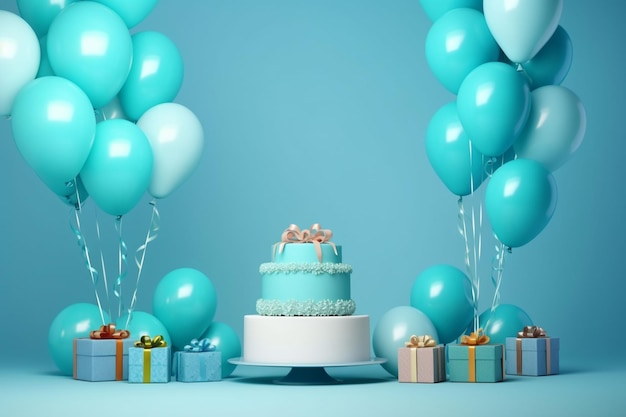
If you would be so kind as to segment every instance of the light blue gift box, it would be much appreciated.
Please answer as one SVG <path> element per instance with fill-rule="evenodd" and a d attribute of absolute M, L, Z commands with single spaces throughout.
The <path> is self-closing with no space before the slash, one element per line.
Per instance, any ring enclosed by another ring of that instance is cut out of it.
<path fill-rule="evenodd" d="M 155 347 L 148 349 L 141 347 L 130 347 L 128 357 L 128 382 L 133 383 L 165 383 L 170 382 L 171 374 L 171 348 L 168 346 L 164 347 Z"/>
<path fill-rule="evenodd" d="M 94 382 L 103 381 L 107 381 L 124 380 L 128 379 L 128 353 L 130 348 L 134 345 L 133 341 L 127 338 L 123 339 L 100 339 L 78 338 L 74 340 L 74 364 L 73 375 L 74 379 Z"/>
<path fill-rule="evenodd" d="M 487 344 L 471 346 L 459 344 L 452 344 L 447 346 L 448 350 L 448 359 L 449 381 L 454 382 L 500 382 L 504 380 L 504 345 L 500 344 Z M 474 359 L 473 364 L 470 363 L 470 349 L 474 349 Z"/>
<path fill-rule="evenodd" d="M 215 351 L 204 351 L 200 352 L 184 351 L 175 352 L 174 359 L 174 368 L 177 381 L 184 382 L 199 382 L 220 381 L 222 378 L 222 357 L 221 352 Z"/>
<path fill-rule="evenodd" d="M 560 338 L 538 337 L 523 337 L 519 338 L 509 337 L 506 340 L 506 373 L 514 375 L 539 376 L 545 376 L 559 373 L 559 350 Z"/>

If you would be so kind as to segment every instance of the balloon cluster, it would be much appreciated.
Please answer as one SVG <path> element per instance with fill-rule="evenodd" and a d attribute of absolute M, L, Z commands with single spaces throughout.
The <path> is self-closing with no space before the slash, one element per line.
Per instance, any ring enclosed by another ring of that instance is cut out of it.
<path fill-rule="evenodd" d="M 464 197 L 472 196 L 485 181 L 484 207 L 496 241 L 496 252 L 492 265 L 492 280 L 496 288 L 492 308 L 499 304 L 501 280 L 505 254 L 530 242 L 542 232 L 553 216 L 557 202 L 557 187 L 553 172 L 565 164 L 582 143 L 586 127 L 586 114 L 580 99 L 569 89 L 561 85 L 570 69 L 572 61 L 572 42 L 567 32 L 559 23 L 563 7 L 563 0 L 533 0 L 512 2 L 505 0 L 420 0 L 421 6 L 432 22 L 425 41 L 426 60 L 434 75 L 448 91 L 456 95 L 456 100 L 441 107 L 431 119 L 426 132 L 426 149 L 429 162 L 445 186 L 459 199 L 459 230 L 465 241 L 465 264 L 472 282 L 473 300 L 477 306 L 479 291 L 477 264 L 480 258 L 483 200 L 480 201 L 479 213 L 472 207 L 470 222 L 464 206 Z"/>
<path fill-rule="evenodd" d="M 212 282 L 204 273 L 192 268 L 180 268 L 171 271 L 162 278 L 156 288 L 152 301 L 152 312 L 133 311 L 116 319 L 116 327 L 128 330 L 132 338 L 137 340 L 144 335 L 162 335 L 164 340 L 176 350 L 182 350 L 191 340 L 208 338 L 222 355 L 222 376 L 226 377 L 234 371 L 235 365 L 229 364 L 228 359 L 241 356 L 241 345 L 238 335 L 228 324 L 214 320 L 217 307 L 217 295 Z M 88 337 L 90 331 L 98 327 L 102 321 L 97 305 L 85 303 L 76 303 L 62 310 L 54 319 L 49 329 L 48 340 L 49 351 L 56 365 L 63 374 L 71 376 L 73 361 L 73 338 Z M 109 322 L 109 315 L 105 312 L 105 321 Z"/>
<path fill-rule="evenodd" d="M 99 208 L 113 216 L 121 216 L 130 211 L 147 191 L 154 198 L 165 198 L 185 181 L 198 164 L 203 146 L 203 129 L 196 115 L 184 106 L 173 102 L 183 83 L 183 60 L 178 48 L 166 35 L 156 31 L 142 31 L 131 34 L 131 29 L 143 20 L 155 7 L 157 0 L 137 0 L 133 1 L 105 0 L 81 1 L 17 0 L 19 15 L 0 9 L 0 50 L 7 52 L 0 54 L 0 116 L 10 117 L 15 144 L 25 160 L 49 189 L 72 206 L 91 196 Z"/>

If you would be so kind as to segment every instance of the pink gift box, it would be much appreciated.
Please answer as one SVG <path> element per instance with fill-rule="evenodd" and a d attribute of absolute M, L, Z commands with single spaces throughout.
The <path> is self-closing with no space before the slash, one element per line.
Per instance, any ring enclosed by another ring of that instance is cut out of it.
<path fill-rule="evenodd" d="M 445 361 L 445 346 L 436 346 L 434 347 L 424 347 L 416 348 L 402 347 L 398 349 L 398 382 L 431 383 L 443 382 L 446 380 Z"/>

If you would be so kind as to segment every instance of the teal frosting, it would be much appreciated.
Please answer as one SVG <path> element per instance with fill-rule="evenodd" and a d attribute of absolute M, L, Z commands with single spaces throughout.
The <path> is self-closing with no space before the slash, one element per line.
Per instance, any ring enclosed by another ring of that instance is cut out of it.
<path fill-rule="evenodd" d="M 256 309 L 258 314 L 266 316 L 345 316 L 354 314 L 356 306 L 354 300 L 325 300 L 315 301 L 311 300 L 303 301 L 294 300 L 286 301 L 258 299 L 256 305 Z"/>
<path fill-rule="evenodd" d="M 262 275 L 266 274 L 281 273 L 296 273 L 301 272 L 310 273 L 315 275 L 326 274 L 334 275 L 335 274 L 349 274 L 353 271 L 351 265 L 340 263 L 277 263 L 272 262 L 270 263 L 262 263 L 259 270 Z"/>

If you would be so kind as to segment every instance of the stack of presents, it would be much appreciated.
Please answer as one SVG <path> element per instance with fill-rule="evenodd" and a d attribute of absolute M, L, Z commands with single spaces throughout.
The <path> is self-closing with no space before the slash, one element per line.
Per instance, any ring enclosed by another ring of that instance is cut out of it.
<path fill-rule="evenodd" d="M 73 369 L 73 379 L 88 381 L 117 381 L 126 380 L 131 383 L 166 383 L 174 379 L 181 382 L 205 382 L 222 380 L 222 364 L 221 353 L 211 344 L 209 339 L 193 340 L 181 350 L 174 353 L 160 334 L 153 337 L 145 335 L 138 340 L 132 339 L 128 331 L 116 329 L 114 324 L 108 324 L 90 333 L 90 338 L 79 338 L 74 340 Z"/>
<path fill-rule="evenodd" d="M 439 345 L 430 335 L 413 336 L 398 351 L 398 382 L 433 383 L 448 381 L 453 382 L 504 382 L 505 375 L 540 376 L 559 374 L 559 338 L 549 337 L 540 326 L 526 326 L 514 337 L 506 337 L 506 344 L 491 344 L 488 336 L 480 329 L 462 337 L 459 344 Z"/>

